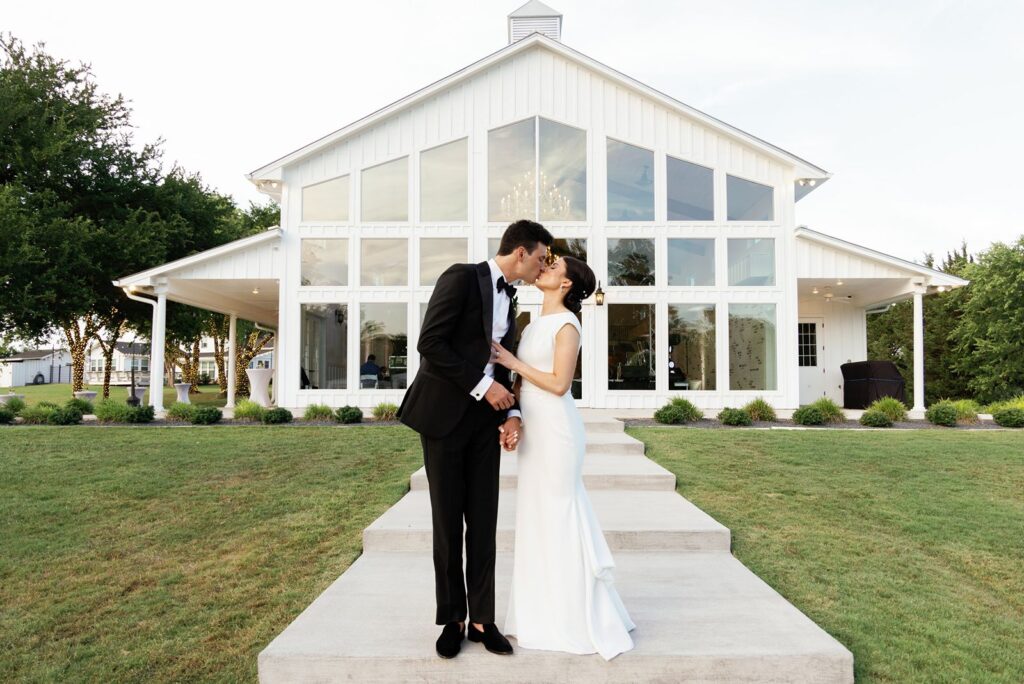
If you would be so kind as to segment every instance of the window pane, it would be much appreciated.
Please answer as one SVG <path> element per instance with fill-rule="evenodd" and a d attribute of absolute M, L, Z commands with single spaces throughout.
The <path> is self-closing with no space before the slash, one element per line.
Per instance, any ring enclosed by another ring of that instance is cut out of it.
<path fill-rule="evenodd" d="M 749 239 L 729 238 L 728 243 L 728 258 L 729 286 L 775 286 L 774 238 L 759 238 Z"/>
<path fill-rule="evenodd" d="M 408 221 L 408 156 L 387 163 L 363 170 L 361 178 L 361 220 L 365 222 L 382 221 Z"/>
<path fill-rule="evenodd" d="M 668 239 L 668 285 L 673 286 L 715 286 L 715 241 L 712 237 L 708 239 Z"/>
<path fill-rule="evenodd" d="M 360 354 L 361 362 L 359 388 L 378 388 L 405 389 L 407 382 L 407 342 L 406 303 L 371 303 L 361 305 Z M 369 359 L 372 354 L 375 358 Z"/>
<path fill-rule="evenodd" d="M 608 366 L 609 390 L 655 390 L 655 369 L 654 362 L 655 340 L 655 310 L 653 304 L 608 304 Z"/>
<path fill-rule="evenodd" d="M 347 385 L 347 306 L 343 304 L 301 304 L 300 357 L 300 389 L 345 389 Z"/>
<path fill-rule="evenodd" d="M 498 251 L 500 244 L 500 238 L 488 238 L 488 252 L 487 257 L 490 258 L 496 255 Z"/>
<path fill-rule="evenodd" d="M 817 366 L 817 336 L 816 323 L 798 323 L 798 367 L 813 367 Z"/>
<path fill-rule="evenodd" d="M 369 239 L 363 238 L 361 242 L 361 284 L 368 286 L 392 286 L 399 285 L 403 286 L 408 284 L 408 269 L 407 238 Z"/>
<path fill-rule="evenodd" d="M 773 220 L 773 188 L 761 184 L 727 175 L 727 220 Z"/>
<path fill-rule="evenodd" d="M 535 179 L 534 175 L 536 163 L 535 136 L 535 119 L 530 119 L 493 130 L 488 133 L 488 221 L 509 222 L 523 218 L 534 219 L 536 215 L 535 196 Z"/>
<path fill-rule="evenodd" d="M 302 188 L 302 221 L 349 221 L 349 175 Z"/>
<path fill-rule="evenodd" d="M 301 282 L 302 286 L 315 285 L 344 286 L 348 285 L 348 239 L 303 239 L 301 243 L 302 247 Z"/>
<path fill-rule="evenodd" d="M 668 364 L 669 390 L 716 390 L 716 357 L 715 306 L 711 304 L 681 304 L 668 306 Z"/>
<path fill-rule="evenodd" d="M 468 221 L 467 199 L 468 187 L 468 169 L 467 165 L 468 139 L 462 139 L 422 152 L 420 156 L 421 167 L 420 172 L 421 202 L 420 221 Z"/>
<path fill-rule="evenodd" d="M 667 182 L 668 220 L 713 220 L 713 170 L 708 168 L 667 156 Z"/>
<path fill-rule="evenodd" d="M 730 390 L 777 390 L 776 344 L 776 304 L 729 304 L 729 356 Z"/>
<path fill-rule="evenodd" d="M 609 285 L 616 286 L 653 286 L 655 282 L 655 244 L 653 239 L 608 239 L 608 265 Z"/>
<path fill-rule="evenodd" d="M 450 266 L 455 263 L 465 263 L 467 251 L 467 240 L 463 238 L 432 238 L 420 240 L 420 284 L 428 286 L 434 285 L 441 274 Z"/>
<path fill-rule="evenodd" d="M 551 247 L 551 251 L 556 257 L 563 256 L 571 256 L 585 262 L 587 261 L 587 239 L 583 238 L 556 238 Z"/>
<path fill-rule="evenodd" d="M 608 221 L 648 221 L 654 219 L 654 195 L 653 152 L 648 150 L 609 139 L 607 147 Z"/>
<path fill-rule="evenodd" d="M 586 134 L 583 130 L 542 119 L 539 124 L 540 138 L 540 220 L 586 221 Z"/>

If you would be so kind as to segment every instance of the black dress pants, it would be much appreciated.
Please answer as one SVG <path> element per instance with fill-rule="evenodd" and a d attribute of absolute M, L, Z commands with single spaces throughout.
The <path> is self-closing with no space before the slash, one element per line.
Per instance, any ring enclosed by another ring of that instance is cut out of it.
<path fill-rule="evenodd" d="M 472 402 L 460 424 L 451 434 L 439 439 L 421 436 L 432 511 L 434 563 L 437 607 L 436 625 L 466 621 L 468 611 L 471 622 L 487 624 L 495 622 L 494 603 L 495 536 L 498 507 L 500 452 L 498 428 L 506 413 L 495 411 L 485 399 Z M 463 526 L 465 522 L 466 575 L 463 571 Z"/>

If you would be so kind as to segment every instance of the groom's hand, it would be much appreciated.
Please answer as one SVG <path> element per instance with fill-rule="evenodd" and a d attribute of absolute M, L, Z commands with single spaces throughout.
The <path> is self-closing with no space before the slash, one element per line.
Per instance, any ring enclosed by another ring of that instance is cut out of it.
<path fill-rule="evenodd" d="M 515 401 L 515 397 L 511 392 L 498 382 L 493 382 L 485 392 L 484 397 L 495 410 L 506 410 L 512 407 Z"/>
<path fill-rule="evenodd" d="M 505 421 L 499 428 L 499 444 L 507 451 L 512 451 L 516 449 L 520 438 L 521 426 L 521 420 L 516 416 Z"/>

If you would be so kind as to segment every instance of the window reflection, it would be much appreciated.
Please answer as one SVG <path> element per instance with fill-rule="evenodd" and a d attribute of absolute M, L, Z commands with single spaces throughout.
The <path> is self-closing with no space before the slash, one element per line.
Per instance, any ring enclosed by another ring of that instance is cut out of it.
<path fill-rule="evenodd" d="M 729 384 L 731 390 L 777 390 L 776 337 L 776 304 L 729 304 Z"/>
<path fill-rule="evenodd" d="M 420 240 L 420 285 L 430 286 L 435 284 L 439 276 L 452 264 L 465 262 L 467 251 L 467 240 L 463 238 L 425 238 Z"/>
<path fill-rule="evenodd" d="M 655 390 L 655 369 L 654 362 L 655 340 L 655 310 L 653 304 L 608 304 L 608 368 L 609 390 Z"/>
<path fill-rule="evenodd" d="M 384 221 L 408 221 L 408 156 L 398 159 L 363 170 L 361 178 L 361 220 L 365 222 Z"/>
<path fill-rule="evenodd" d="M 728 249 L 728 260 L 729 286 L 773 286 L 775 282 L 775 254 L 773 238 L 730 238 L 727 245 Z"/>
<path fill-rule="evenodd" d="M 302 221 L 348 221 L 349 195 L 349 175 L 302 188 Z"/>
<path fill-rule="evenodd" d="M 670 390 L 716 390 L 716 367 L 715 308 L 713 304 L 680 304 L 668 306 L 668 385 Z"/>
<path fill-rule="evenodd" d="M 727 179 L 727 220 L 773 220 L 773 188 L 768 186 L 729 175 Z"/>
<path fill-rule="evenodd" d="M 306 286 L 313 285 L 344 286 L 348 285 L 348 239 L 304 239 L 300 242 L 302 247 L 301 264 L 301 285 Z"/>
<path fill-rule="evenodd" d="M 609 139 L 607 143 L 607 165 L 608 221 L 649 221 L 654 219 L 654 171 L 652 151 Z"/>
<path fill-rule="evenodd" d="M 608 268 L 609 284 L 613 286 L 653 286 L 655 282 L 655 244 L 653 239 L 608 239 Z"/>
<path fill-rule="evenodd" d="M 713 219 L 713 173 L 712 169 L 667 156 L 667 220 L 693 221 Z"/>
<path fill-rule="evenodd" d="M 464 138 L 420 153 L 421 221 L 466 221 L 468 217 L 467 205 L 468 187 L 468 174 L 467 163 L 468 139 Z"/>
<path fill-rule="evenodd" d="M 407 384 L 407 344 L 406 303 L 369 303 L 360 305 L 360 360 L 359 387 L 365 389 L 405 389 Z"/>
<path fill-rule="evenodd" d="M 300 389 L 345 389 L 347 385 L 347 306 L 343 304 L 301 304 L 300 337 Z"/>
<path fill-rule="evenodd" d="M 712 238 L 702 239 L 668 239 L 668 286 L 715 286 L 715 240 Z"/>
<path fill-rule="evenodd" d="M 407 239 L 403 238 L 369 239 L 365 238 L 360 241 L 361 245 L 361 284 L 365 286 L 403 286 L 408 284 L 408 254 Z"/>
<path fill-rule="evenodd" d="M 523 121 L 492 130 L 488 134 L 488 220 L 495 222 L 509 222 L 522 218 L 536 218 L 535 188 L 536 181 L 534 176 L 536 161 L 535 138 L 535 118 Z"/>
<path fill-rule="evenodd" d="M 581 221 L 586 220 L 586 131 L 541 118 L 539 124 L 540 220 Z"/>
<path fill-rule="evenodd" d="M 587 261 L 587 239 L 583 238 L 556 238 L 552 244 L 551 251 L 556 257 L 565 256 L 571 256 L 585 262 Z"/>

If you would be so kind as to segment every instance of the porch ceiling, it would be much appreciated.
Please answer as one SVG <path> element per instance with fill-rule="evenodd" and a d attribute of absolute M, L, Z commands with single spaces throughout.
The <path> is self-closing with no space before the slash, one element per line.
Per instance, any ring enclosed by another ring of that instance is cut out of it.
<path fill-rule="evenodd" d="M 916 287 L 912 278 L 797 278 L 798 298 L 800 303 L 817 301 L 828 302 L 827 294 L 831 294 L 832 303 L 847 304 L 863 308 L 868 308 L 882 304 L 911 298 Z"/>

